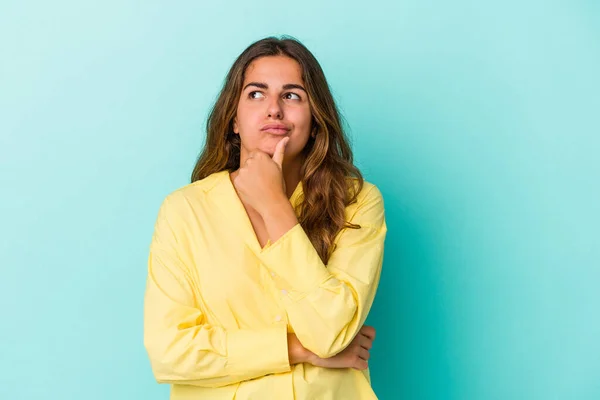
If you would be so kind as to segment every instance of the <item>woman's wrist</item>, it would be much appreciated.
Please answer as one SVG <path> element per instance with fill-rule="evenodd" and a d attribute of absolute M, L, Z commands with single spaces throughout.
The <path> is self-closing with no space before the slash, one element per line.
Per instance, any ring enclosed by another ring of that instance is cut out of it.
<path fill-rule="evenodd" d="M 299 223 L 293 207 L 287 199 L 279 204 L 275 204 L 263 211 L 259 211 L 264 222 L 266 230 L 272 243 L 276 241 L 293 227 Z"/>
<path fill-rule="evenodd" d="M 261 207 L 256 209 L 263 219 L 270 218 L 277 218 L 283 216 L 287 214 L 295 215 L 294 209 L 288 198 L 284 194 L 271 199 L 264 199 L 261 203 Z"/>
<path fill-rule="evenodd" d="M 290 365 L 302 363 L 311 363 L 316 356 L 315 354 L 311 352 L 302 345 L 295 334 L 291 333 L 288 333 L 288 353 Z"/>

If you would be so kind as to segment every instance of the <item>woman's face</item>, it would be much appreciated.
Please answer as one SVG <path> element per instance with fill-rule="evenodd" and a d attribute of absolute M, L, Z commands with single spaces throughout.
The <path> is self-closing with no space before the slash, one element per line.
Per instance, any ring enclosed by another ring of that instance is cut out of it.
<path fill-rule="evenodd" d="M 250 151 L 260 150 L 272 156 L 278 142 L 287 136 L 289 140 L 286 146 L 284 162 L 288 163 L 297 159 L 310 137 L 312 116 L 308 99 L 308 95 L 305 89 L 300 65 L 294 60 L 285 56 L 267 56 L 254 60 L 245 71 L 245 77 L 234 123 L 234 132 L 240 135 L 241 141 L 241 162 L 243 163 Z"/>

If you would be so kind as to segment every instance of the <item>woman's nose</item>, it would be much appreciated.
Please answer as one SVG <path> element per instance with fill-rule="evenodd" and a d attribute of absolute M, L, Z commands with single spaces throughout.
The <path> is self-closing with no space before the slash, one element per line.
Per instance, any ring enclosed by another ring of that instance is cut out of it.
<path fill-rule="evenodd" d="M 271 101 L 268 105 L 267 112 L 269 118 L 273 118 L 280 119 L 283 117 L 283 113 L 281 105 L 278 99 L 276 99 Z"/>

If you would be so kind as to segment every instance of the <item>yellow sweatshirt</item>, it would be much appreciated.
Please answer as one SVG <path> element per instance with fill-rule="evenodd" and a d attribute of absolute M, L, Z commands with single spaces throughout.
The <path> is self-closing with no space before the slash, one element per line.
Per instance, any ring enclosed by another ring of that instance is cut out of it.
<path fill-rule="evenodd" d="M 276 241 L 261 248 L 250 221 L 230 179 L 228 171 L 222 171 L 179 189 L 168 195 L 160 207 L 150 247 L 147 284 L 144 302 L 144 342 L 157 382 L 171 384 L 171 400 L 198 399 L 354 400 L 376 399 L 367 370 L 320 368 L 305 363 L 289 366 L 286 333 L 294 332 L 304 347 L 324 358 L 337 354 L 351 342 L 365 321 L 373 301 L 380 276 L 386 232 L 383 199 L 378 188 L 366 181 L 356 203 L 346 207 L 346 220 L 361 225 L 361 229 L 344 229 L 336 236 L 336 248 L 325 266 L 299 223 Z M 294 206 L 302 196 L 301 182 L 289 200 Z"/>

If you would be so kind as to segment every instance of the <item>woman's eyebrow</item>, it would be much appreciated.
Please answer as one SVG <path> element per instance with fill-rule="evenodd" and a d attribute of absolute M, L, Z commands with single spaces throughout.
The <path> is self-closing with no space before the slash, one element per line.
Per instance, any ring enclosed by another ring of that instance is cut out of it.
<path fill-rule="evenodd" d="M 266 90 L 268 89 L 268 85 L 266 83 L 258 82 L 251 82 L 246 85 L 245 85 L 243 90 L 244 90 L 250 86 L 253 86 Z M 290 84 L 292 83 L 283 85 L 283 90 L 296 89 L 302 90 L 306 93 L 306 89 L 302 86 L 298 84 Z"/>
<path fill-rule="evenodd" d="M 244 90 L 250 86 L 255 86 L 262 89 L 268 89 L 268 85 L 264 83 L 255 82 L 251 82 L 246 85 L 245 86 L 243 90 Z"/>
<path fill-rule="evenodd" d="M 283 87 L 284 90 L 294 89 L 298 89 L 304 91 L 305 93 L 307 92 L 305 88 L 302 86 L 298 84 L 285 84 Z"/>

